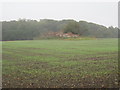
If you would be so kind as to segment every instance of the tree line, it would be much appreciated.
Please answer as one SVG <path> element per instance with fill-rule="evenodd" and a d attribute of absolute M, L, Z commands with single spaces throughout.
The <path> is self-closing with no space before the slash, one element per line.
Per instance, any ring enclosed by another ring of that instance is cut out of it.
<path fill-rule="evenodd" d="M 21 19 L 17 21 L 16 20 L 12 21 L 2 21 L 2 39 L 3 41 L 16 40 L 32 40 L 36 37 L 38 37 L 42 35 L 44 33 L 51 32 L 49 31 L 56 32 L 63 31 L 64 33 L 71 32 L 75 34 L 79 34 L 81 36 L 86 36 L 84 37 L 90 36 L 88 37 L 105 38 L 117 38 L 118 36 L 118 30 L 119 30 L 116 26 L 115 28 L 111 26 L 109 27 L 108 28 L 102 25 L 94 24 L 96 23 L 91 23 L 84 21 L 80 21 L 78 22 L 74 20 L 61 20 L 61 21 L 49 19 L 41 19 L 40 21 L 32 20 Z"/>

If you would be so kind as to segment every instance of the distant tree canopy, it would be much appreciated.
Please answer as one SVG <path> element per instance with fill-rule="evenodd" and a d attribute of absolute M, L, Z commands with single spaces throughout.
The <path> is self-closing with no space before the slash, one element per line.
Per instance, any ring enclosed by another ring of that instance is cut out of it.
<path fill-rule="evenodd" d="M 112 26 L 108 28 L 104 26 L 92 23 L 89 23 L 85 21 L 80 21 L 78 22 L 74 20 L 62 20 L 60 21 L 48 19 L 43 19 L 39 21 L 33 20 L 19 19 L 21 20 L 15 21 L 3 21 L 2 24 L 2 40 L 32 40 L 36 37 L 38 37 L 44 33 L 51 31 L 54 32 L 58 32 L 62 30 L 64 33 L 71 32 L 75 34 L 78 34 L 82 36 L 93 36 L 99 38 L 114 38 L 118 37 L 118 30 L 120 29 L 116 28 L 112 27 Z"/>
<path fill-rule="evenodd" d="M 80 34 L 79 31 L 80 31 L 79 27 L 79 23 L 75 21 L 72 21 L 68 23 L 64 29 L 64 33 L 66 33 L 70 32 L 74 34 Z"/>

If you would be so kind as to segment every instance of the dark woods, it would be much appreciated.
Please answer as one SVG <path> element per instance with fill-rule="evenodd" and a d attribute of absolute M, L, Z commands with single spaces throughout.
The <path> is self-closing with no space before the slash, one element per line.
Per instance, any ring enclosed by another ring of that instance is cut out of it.
<path fill-rule="evenodd" d="M 102 38 L 117 38 L 118 36 L 118 28 L 111 27 L 113 26 L 107 28 L 107 27 L 100 25 L 92 23 L 89 23 L 85 21 L 80 21 L 78 22 L 74 20 L 62 20 L 60 21 L 47 19 L 43 19 L 39 21 L 33 20 L 19 19 L 21 20 L 15 21 L 3 21 L 2 24 L 2 39 L 3 41 L 16 40 L 32 40 L 45 34 L 45 33 L 52 32 L 62 32 L 66 33 L 71 32 L 71 33 L 80 35 L 80 36 Z"/>

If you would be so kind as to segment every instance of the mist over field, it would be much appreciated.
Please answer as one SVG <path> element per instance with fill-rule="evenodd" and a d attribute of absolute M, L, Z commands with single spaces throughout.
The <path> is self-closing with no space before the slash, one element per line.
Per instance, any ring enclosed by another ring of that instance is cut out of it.
<path fill-rule="evenodd" d="M 115 27 L 107 27 L 93 23 L 91 23 L 84 21 L 66 20 L 57 21 L 57 20 L 44 19 L 39 21 L 22 19 L 18 21 L 6 21 L 2 22 L 3 27 L 2 58 L 3 62 L 2 73 L 3 79 L 2 77 L 3 88 L 60 88 L 118 88 L 118 32 L 119 28 Z"/>
<path fill-rule="evenodd" d="M 22 3 L 13 2 L 11 3 L 2 3 L 3 16 L 0 22 L 2 26 L 2 39 L 0 42 L 1 48 L 2 66 L 2 74 L 0 77 L 2 76 L 2 88 L 92 88 L 99 89 L 97 88 L 103 89 L 114 88 L 116 89 L 120 87 L 119 80 L 119 75 L 120 73 L 118 69 L 118 62 L 119 64 L 118 57 L 118 46 L 119 34 L 120 30 L 117 25 L 117 17 L 118 19 L 117 11 L 118 7 L 116 2 L 89 2 L 91 3 L 85 2 L 77 2 L 69 3 L 65 2 L 58 3 L 54 2 L 48 3 L 26 3 L 28 2 Z"/>

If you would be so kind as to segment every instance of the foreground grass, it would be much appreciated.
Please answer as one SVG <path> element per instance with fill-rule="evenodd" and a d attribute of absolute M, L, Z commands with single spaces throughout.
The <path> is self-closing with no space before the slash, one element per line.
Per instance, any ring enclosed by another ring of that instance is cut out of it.
<path fill-rule="evenodd" d="M 20 41 L 7 41 L 3 42 L 3 87 L 6 88 L 11 87 L 15 88 L 26 87 L 38 88 L 41 87 L 48 88 L 53 87 L 51 88 L 63 87 L 61 88 L 67 87 L 72 88 L 77 87 L 81 88 L 88 87 L 86 88 L 94 87 L 98 88 L 103 87 L 118 87 L 118 78 L 117 74 L 118 62 L 117 60 L 118 56 L 118 52 L 117 39 L 98 39 L 96 40 L 79 40 L 75 41 L 73 40 L 69 41 L 63 40 L 52 40 Z"/>

